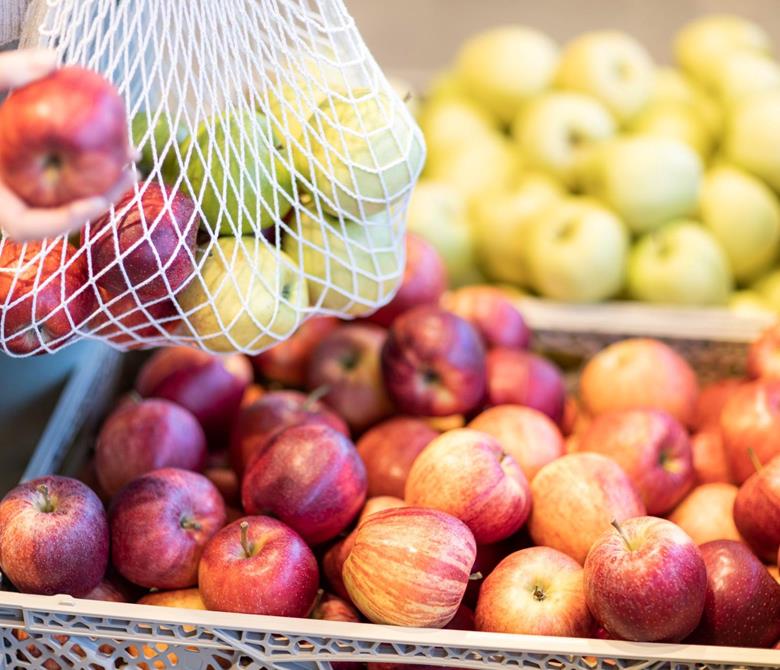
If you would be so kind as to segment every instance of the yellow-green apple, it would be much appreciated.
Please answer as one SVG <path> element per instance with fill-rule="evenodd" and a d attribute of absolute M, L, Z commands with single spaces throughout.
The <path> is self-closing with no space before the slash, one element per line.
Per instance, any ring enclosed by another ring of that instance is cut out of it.
<path fill-rule="evenodd" d="M 721 433 L 735 483 L 740 484 L 744 482 L 756 472 L 755 463 L 766 464 L 780 453 L 780 381 L 770 380 L 760 380 L 751 383 L 747 383 L 735 391 L 724 407 L 720 419 Z"/>
<path fill-rule="evenodd" d="M 670 347 L 661 341 L 648 338 L 629 338 L 610 345 L 593 356 L 582 371 L 579 384 L 580 399 L 586 412 L 594 416 L 611 410 L 632 409 L 656 409 L 665 410 L 684 425 L 692 425 L 699 389 L 696 374 L 686 360 Z"/>
<path fill-rule="evenodd" d="M 577 168 L 579 178 L 585 192 L 601 200 L 615 212 L 634 234 L 649 232 L 672 220 L 693 214 L 696 209 L 703 164 L 695 151 L 686 144 L 675 139 L 651 135 L 624 136 L 596 146 L 584 152 Z"/>
<path fill-rule="evenodd" d="M 175 146 L 182 146 L 188 136 L 188 131 L 184 125 L 171 125 L 172 117 L 161 108 L 156 111 L 139 111 L 133 118 L 131 122 L 131 136 L 133 144 L 140 153 L 140 158 L 137 163 L 139 170 L 145 175 L 152 175 L 157 167 L 159 174 L 170 186 L 177 182 L 181 170 Z"/>
<path fill-rule="evenodd" d="M 615 31 L 602 31 L 582 34 L 564 48 L 556 78 L 557 85 L 562 89 L 576 91 L 593 96 L 607 108 L 621 125 L 630 120 L 646 105 L 651 96 L 653 85 L 653 64 L 649 54 L 639 42 L 626 34 Z"/>
<path fill-rule="evenodd" d="M 457 72 L 453 69 L 446 69 L 434 75 L 426 89 L 424 100 L 424 108 L 435 102 L 446 100 L 453 100 L 468 99 L 463 84 L 458 76 Z"/>
<path fill-rule="evenodd" d="M 562 420 L 565 397 L 565 388 L 562 374 L 555 364 L 533 353 L 521 350 L 496 347 L 489 351 L 486 358 L 487 380 L 487 402 L 490 406 L 512 404 L 527 406 L 548 415 L 557 425 Z"/>
<path fill-rule="evenodd" d="M 753 378 L 768 379 L 780 379 L 780 326 L 775 325 L 765 330 L 750 346 L 748 351 L 747 370 L 749 376 Z"/>
<path fill-rule="evenodd" d="M 668 516 L 669 520 L 681 527 L 698 546 L 716 540 L 742 540 L 735 524 L 732 512 L 738 489 L 735 485 L 721 482 L 698 485 L 688 495 Z"/>
<path fill-rule="evenodd" d="M 57 207 L 78 199 L 102 195 L 117 183 L 131 157 L 128 139 L 127 121 L 124 103 L 117 90 L 98 73 L 69 65 L 17 89 L 0 108 L 0 179 L 31 207 Z"/>
<path fill-rule="evenodd" d="M 300 268 L 281 250 L 269 247 L 263 239 L 249 236 L 241 238 L 222 237 L 212 244 L 205 257 L 199 261 L 198 276 L 175 298 L 185 314 L 186 325 L 184 332 L 205 349 L 215 352 L 231 352 L 240 349 L 259 350 L 287 337 L 295 331 L 301 321 L 301 311 L 309 305 L 307 286 Z"/>
<path fill-rule="evenodd" d="M 780 205 L 775 195 L 762 181 L 737 168 L 724 165 L 714 167 L 705 175 L 700 192 L 699 201 L 701 221 L 711 232 L 727 256 L 734 278 L 741 283 L 750 282 L 771 268 L 776 259 L 780 242 Z"/>
<path fill-rule="evenodd" d="M 588 606 L 594 617 L 610 635 L 626 640 L 650 642 L 660 641 L 677 642 L 688 636 L 697 626 L 704 610 L 707 587 L 707 575 L 704 561 L 698 547 L 679 526 L 667 520 L 654 517 L 643 516 L 614 523 L 614 528 L 609 528 L 596 540 L 584 563 L 586 597 Z"/>
<path fill-rule="evenodd" d="M 700 483 L 729 483 L 733 481 L 729 459 L 724 446 L 719 423 L 714 423 L 702 429 L 691 437 L 691 446 L 694 472 L 696 481 Z"/>
<path fill-rule="evenodd" d="M 708 132 L 714 142 L 722 134 L 724 112 L 717 100 L 712 97 L 696 82 L 685 73 L 672 67 L 661 67 L 656 70 L 654 89 L 652 95 L 650 105 L 670 103 L 687 107 L 693 110 L 702 125 Z"/>
<path fill-rule="evenodd" d="M 439 433 L 428 425 L 424 420 L 418 418 L 397 416 L 378 424 L 364 433 L 356 444 L 358 452 L 366 467 L 368 486 L 368 496 L 392 496 L 403 498 L 405 485 L 412 464 L 418 455 Z"/>
<path fill-rule="evenodd" d="M 611 211 L 594 201 L 582 198 L 561 199 L 539 212 L 527 230 L 525 254 L 530 282 L 534 289 L 544 297 L 567 302 L 591 302 L 603 300 L 617 294 L 624 285 L 629 241 L 629 237 L 624 225 Z"/>
<path fill-rule="evenodd" d="M 46 476 L 20 484 L 7 493 L 0 503 L 0 562 L 4 574 L 21 592 L 47 595 L 66 594 L 79 598 L 93 590 L 102 580 L 108 563 L 109 549 L 109 528 L 103 504 L 91 489 L 76 479 L 57 476 Z"/>
<path fill-rule="evenodd" d="M 697 399 L 693 418 L 691 426 L 701 431 L 711 426 L 718 427 L 722 410 L 733 393 L 745 382 L 741 378 L 730 377 L 721 379 L 702 386 Z M 755 344 L 750 348 L 755 350 Z"/>
<path fill-rule="evenodd" d="M 97 477 L 102 489 L 110 496 L 136 477 L 160 468 L 171 467 L 200 471 L 206 464 L 206 438 L 195 417 L 183 407 L 163 399 L 148 399 L 130 404 L 114 412 L 103 425 L 98 436 L 95 449 L 95 464 Z"/>
<path fill-rule="evenodd" d="M 269 349 L 255 356 L 251 360 L 257 373 L 267 380 L 289 387 L 303 388 L 306 383 L 306 375 L 310 358 L 315 348 L 322 338 L 338 326 L 339 322 L 335 317 L 322 316 L 311 318 L 304 322 L 290 338 L 275 345 Z"/>
<path fill-rule="evenodd" d="M 734 521 L 739 532 L 756 555 L 765 562 L 770 563 L 775 561 L 780 543 L 780 455 L 777 455 L 762 466 L 743 483 L 735 499 L 733 511 Z"/>
<path fill-rule="evenodd" d="M 723 153 L 730 162 L 763 180 L 776 191 L 780 190 L 780 129 L 776 123 L 780 108 L 780 90 L 746 98 L 735 105 L 728 117 L 728 121 L 723 140 Z"/>
<path fill-rule="evenodd" d="M 62 347 L 75 332 L 75 328 L 84 327 L 97 308 L 96 290 L 88 284 L 88 264 L 85 252 L 79 251 L 65 240 L 60 238 L 52 241 L 20 243 L 5 239 L 0 244 L 0 336 L 6 351 L 20 355 L 33 353 L 44 348 L 51 351 Z"/>
<path fill-rule="evenodd" d="M 144 596 L 137 601 L 140 604 L 168 607 L 176 607 L 184 609 L 206 610 L 206 607 L 197 588 L 188 588 L 165 591 L 155 591 Z"/>
<path fill-rule="evenodd" d="M 504 452 L 513 457 L 523 471 L 528 481 L 532 481 L 537 472 L 545 465 L 564 454 L 564 443 L 560 430 L 545 414 L 529 407 L 509 404 L 488 408 L 476 417 L 468 424 L 468 428 L 491 435 L 497 440 Z"/>
<path fill-rule="evenodd" d="M 455 72 L 468 95 L 503 123 L 509 123 L 526 102 L 548 88 L 552 83 L 558 59 L 557 45 L 546 35 L 536 30 L 520 25 L 506 25 L 478 33 L 464 42 L 456 58 Z M 525 63 L 521 69 L 514 66 L 518 63 Z"/>
<path fill-rule="evenodd" d="M 274 616 L 306 617 L 316 598 L 319 581 L 319 572 L 315 556 L 300 536 L 282 522 L 266 516 L 249 516 L 238 520 L 225 527 L 214 536 L 203 551 L 198 573 L 199 590 L 204 603 L 211 610 Z"/>
<path fill-rule="evenodd" d="M 487 348 L 500 347 L 527 349 L 530 343 L 531 333 L 520 312 L 504 291 L 496 287 L 487 285 L 472 285 L 453 290 L 442 296 L 440 302 L 441 307 L 469 321 L 477 330 Z"/>
<path fill-rule="evenodd" d="M 611 459 L 596 453 L 573 453 L 561 457 L 544 466 L 531 481 L 533 507 L 529 523 L 530 534 L 536 545 L 551 547 L 567 554 L 582 564 L 592 546 L 609 526 L 613 519 L 620 521 L 644 515 L 646 510 L 633 484 L 619 465 Z"/>
<path fill-rule="evenodd" d="M 472 533 L 464 523 L 449 514 L 437 510 L 413 507 L 386 510 L 370 515 L 358 529 L 353 546 L 344 564 L 343 577 L 349 596 L 363 614 L 373 623 L 422 627 L 441 628 L 451 621 L 457 611 L 467 586 L 476 554 L 476 544 Z"/>
<path fill-rule="evenodd" d="M 409 310 L 395 320 L 389 331 L 382 353 L 382 370 L 388 393 L 398 409 L 404 413 L 421 416 L 446 416 L 472 411 L 484 397 L 486 378 L 484 347 L 477 331 L 468 321 L 435 306 L 422 305 Z"/>
<path fill-rule="evenodd" d="M 682 142 L 694 149 L 703 161 L 709 158 L 717 138 L 702 120 L 700 111 L 691 103 L 672 101 L 652 102 L 631 121 L 630 131 L 635 134 L 667 137 Z"/>
<path fill-rule="evenodd" d="M 460 151 L 465 143 L 477 143 L 486 137 L 492 136 L 496 129 L 496 123 L 485 110 L 469 100 L 459 96 L 454 98 L 434 99 L 426 103 L 421 112 L 419 122 L 425 137 L 429 158 L 433 156 L 435 160 L 445 158 L 453 152 Z"/>
<path fill-rule="evenodd" d="M 679 503 L 694 484 L 694 476 L 691 445 L 684 427 L 668 413 L 660 410 L 636 409 L 615 411 L 598 415 L 579 439 L 578 451 L 598 453 L 613 459 L 625 472 L 636 488 L 649 515 L 659 516 L 668 513 Z"/>
<path fill-rule="evenodd" d="M 272 514 L 288 525 L 311 544 L 319 544 L 334 537 L 346 528 L 358 513 L 366 499 L 367 483 L 365 468 L 354 446 L 347 437 L 325 424 L 293 425 L 274 436 L 265 448 L 255 453 L 247 465 L 242 483 L 242 501 L 245 511 L 250 514 Z"/>
<path fill-rule="evenodd" d="M 702 619 L 689 641 L 698 644 L 749 647 L 771 647 L 780 635 L 780 586 L 744 544 L 731 540 L 716 540 L 700 547 L 707 573 L 707 591 Z"/>
<path fill-rule="evenodd" d="M 528 482 L 517 462 L 491 435 L 470 429 L 456 429 L 438 436 L 423 449 L 413 463 L 406 482 L 404 499 L 409 505 L 442 510 L 458 518 L 468 526 L 479 544 L 488 544 L 500 541 L 512 535 L 522 527 L 530 512 L 531 500 Z"/>
<path fill-rule="evenodd" d="M 391 301 L 368 317 L 368 320 L 386 328 L 390 326 L 395 318 L 412 307 L 423 304 L 436 304 L 447 286 L 447 271 L 444 262 L 436 248 L 421 236 L 411 232 L 406 234 L 406 263 L 400 287 Z"/>
<path fill-rule="evenodd" d="M 388 82 L 396 95 L 403 101 L 412 117 L 418 117 L 421 109 L 421 103 L 420 92 L 411 81 L 400 77 L 390 76 Z"/>
<path fill-rule="evenodd" d="M 763 94 L 767 92 L 780 90 L 780 65 L 766 54 L 747 51 L 737 51 L 724 60 L 720 71 L 715 75 L 714 88 L 717 96 L 727 110 L 734 105 L 749 97 Z"/>
<path fill-rule="evenodd" d="M 762 305 L 767 306 L 772 314 L 777 314 L 780 310 L 780 270 L 773 270 L 762 277 L 752 284 L 750 289 L 761 302 Z"/>
<path fill-rule="evenodd" d="M 225 504 L 217 488 L 204 475 L 175 468 L 161 468 L 132 480 L 113 497 L 109 511 L 112 563 L 119 573 L 131 582 L 147 588 L 178 589 L 192 586 L 197 583 L 198 565 L 204 548 L 213 535 L 226 524 Z"/>
<path fill-rule="evenodd" d="M 588 637 L 593 633 L 594 623 L 586 603 L 583 568 L 578 562 L 560 551 L 547 547 L 531 547 L 511 554 L 499 563 L 485 580 L 480 590 L 475 619 L 477 630 L 489 632 L 570 637 Z"/>
<path fill-rule="evenodd" d="M 381 367 L 381 352 L 388 334 L 382 327 L 366 323 L 342 324 L 323 338 L 312 354 L 307 373 L 307 385 L 312 391 L 321 388 L 326 389 L 322 397 L 323 401 L 345 420 L 351 430 L 358 434 L 391 414 L 393 407 L 385 388 Z"/>
<path fill-rule="evenodd" d="M 744 289 L 733 292 L 728 301 L 727 306 L 734 314 L 741 316 L 771 318 L 775 317 L 776 311 L 769 302 L 756 291 L 751 289 Z"/>

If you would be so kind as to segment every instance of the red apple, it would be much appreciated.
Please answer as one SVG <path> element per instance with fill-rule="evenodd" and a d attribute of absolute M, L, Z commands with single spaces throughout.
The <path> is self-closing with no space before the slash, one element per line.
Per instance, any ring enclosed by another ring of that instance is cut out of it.
<path fill-rule="evenodd" d="M 664 411 L 636 409 L 609 412 L 596 417 L 586 432 L 580 436 L 578 451 L 598 453 L 611 458 L 620 465 L 635 486 L 649 515 L 662 515 L 673 509 L 693 486 L 694 480 L 691 446 L 685 429 L 670 415 Z"/>
<path fill-rule="evenodd" d="M 623 340 L 607 347 L 594 356 L 586 365 L 580 377 L 580 398 L 586 410 L 594 415 L 614 410 L 633 409 L 660 409 L 669 413 L 685 426 L 693 424 L 698 394 L 698 383 L 695 373 L 686 361 L 665 343 L 651 339 L 637 338 Z"/>
<path fill-rule="evenodd" d="M 695 479 L 700 483 L 731 483 L 733 479 L 729 460 L 723 442 L 719 425 L 710 424 L 691 437 L 691 447 Z"/>
<path fill-rule="evenodd" d="M 698 547 L 679 527 L 672 522 L 654 517 L 639 517 L 622 522 L 604 532 L 591 548 L 584 565 L 587 603 L 594 617 L 611 635 L 626 640 L 651 642 L 658 641 L 676 642 L 685 638 L 696 628 L 704 609 L 707 586 L 707 575 L 704 561 Z"/>
<path fill-rule="evenodd" d="M 102 195 L 117 183 L 125 166 L 131 159 L 128 138 L 128 124 L 123 101 L 116 89 L 98 73 L 69 65 L 17 89 L 0 108 L 0 178 L 27 203 L 34 207 L 57 207 L 77 199 Z"/>
<path fill-rule="evenodd" d="M 101 488 L 110 496 L 136 477 L 159 468 L 174 467 L 191 470 L 200 470 L 205 466 L 206 454 L 206 442 L 203 432 L 195 418 L 184 408 L 164 400 L 151 399 L 142 401 L 115 412 L 106 420 L 97 438 L 95 454 L 96 472 Z"/>
<path fill-rule="evenodd" d="M 322 387 L 327 389 L 323 401 L 345 420 L 352 431 L 359 433 L 391 414 L 393 408 L 384 386 L 381 367 L 381 352 L 387 336 L 385 329 L 370 324 L 353 323 L 340 326 L 325 336 L 311 355 L 307 376 L 308 388 L 312 390 Z"/>
<path fill-rule="evenodd" d="M 504 451 L 513 457 L 522 469 L 529 482 L 543 466 L 564 454 L 564 442 L 560 431 L 554 423 L 543 413 L 531 408 L 518 405 L 500 405 L 486 410 L 471 421 L 468 427 L 491 435 L 496 438 Z"/>
<path fill-rule="evenodd" d="M 700 547 L 707 573 L 707 589 L 703 615 L 698 627 L 689 640 L 699 644 L 753 647 L 771 647 L 780 635 L 780 586 L 768 573 L 766 569 L 744 544 L 729 540 L 720 540 L 707 543 Z"/>
<path fill-rule="evenodd" d="M 780 543 L 780 454 L 760 468 L 742 484 L 735 499 L 733 511 L 734 521 L 739 532 L 757 556 L 769 564 L 777 559 Z"/>
<path fill-rule="evenodd" d="M 302 388 L 306 383 L 307 370 L 312 353 L 322 339 L 339 325 L 339 320 L 334 317 L 324 316 L 312 318 L 302 324 L 290 338 L 277 344 L 265 351 L 252 357 L 252 362 L 258 374 L 270 381 L 278 383 L 284 386 Z"/>
<path fill-rule="evenodd" d="M 701 432 L 711 426 L 719 427 L 720 415 L 725 405 L 736 390 L 744 384 L 743 380 L 735 378 L 725 378 L 702 387 L 697 400 L 692 426 Z"/>
<path fill-rule="evenodd" d="M 484 395 L 486 379 L 484 349 L 477 332 L 467 321 L 434 306 L 418 306 L 404 313 L 392 325 L 382 352 L 382 370 L 390 397 L 401 412 L 424 416 L 444 416 L 469 412 L 480 403 Z"/>
<path fill-rule="evenodd" d="M 578 452 L 561 457 L 543 467 L 531 482 L 533 507 L 529 523 L 530 534 L 535 544 L 557 549 L 567 554 L 582 564 L 592 545 L 608 527 L 613 518 L 622 521 L 645 514 L 645 508 L 635 488 L 626 474 L 613 460 L 599 454 Z"/>
<path fill-rule="evenodd" d="M 180 608 L 184 609 L 205 610 L 207 609 L 197 588 L 189 588 L 165 591 L 159 591 L 147 594 L 138 600 L 138 604 Z"/>
<path fill-rule="evenodd" d="M 367 486 L 365 468 L 354 446 L 347 437 L 326 425 L 301 425 L 287 428 L 272 439 L 265 449 L 257 453 L 249 463 L 242 484 L 242 500 L 244 509 L 250 514 L 271 514 L 286 523 L 310 544 L 318 544 L 333 538 L 346 528 L 362 507 L 366 497 Z"/>
<path fill-rule="evenodd" d="M 358 441 L 356 446 L 366 468 L 368 483 L 368 496 L 386 495 L 403 497 L 406 480 L 411 466 L 418 455 L 439 433 L 421 419 L 410 417 L 394 417 L 375 426 L 366 432 Z"/>
<path fill-rule="evenodd" d="M 146 474 L 130 482 L 113 498 L 109 513 L 112 561 L 119 573 L 131 582 L 148 588 L 177 589 L 197 584 L 198 565 L 204 547 L 214 534 L 225 525 L 226 517 L 224 501 L 215 486 L 204 475 L 175 468 L 162 468 Z"/>
<path fill-rule="evenodd" d="M 67 477 L 47 476 L 17 485 L 0 502 L 0 563 L 4 574 L 21 592 L 46 595 L 65 594 L 80 597 L 92 591 L 102 580 L 107 567 L 109 550 L 109 529 L 103 505 L 94 492 L 81 482 Z"/>
<path fill-rule="evenodd" d="M 466 589 L 476 552 L 474 537 L 466 525 L 454 517 L 438 510 L 410 507 L 382 511 L 367 518 L 358 530 L 353 547 L 344 564 L 343 577 L 350 598 L 371 622 L 385 624 L 441 628 L 454 618 Z"/>
<path fill-rule="evenodd" d="M 318 591 L 319 573 L 315 557 L 301 537 L 283 523 L 270 517 L 250 516 L 236 521 L 219 531 L 206 546 L 199 567 L 199 587 L 201 596 L 208 609 L 222 611 L 275 616 L 306 617 L 312 606 Z"/>
<path fill-rule="evenodd" d="M 240 407 L 242 409 L 253 404 L 261 398 L 266 392 L 262 386 L 258 384 L 250 384 L 245 390 L 242 396 Z"/>
<path fill-rule="evenodd" d="M 97 305 L 95 289 L 87 284 L 87 266 L 84 254 L 62 239 L 42 242 L 17 243 L 5 238 L 0 243 L 0 338 L 9 353 L 21 355 L 41 351 L 58 349 L 69 340 L 77 328 L 83 327 L 95 310 Z"/>
<path fill-rule="evenodd" d="M 561 422 L 561 431 L 564 437 L 569 437 L 584 431 L 590 423 L 590 418 L 584 410 L 576 397 L 572 395 L 566 397 L 564 404 L 563 418 Z"/>
<path fill-rule="evenodd" d="M 680 526 L 698 546 L 717 539 L 741 541 L 741 537 L 734 522 L 732 511 L 738 490 L 736 486 L 726 483 L 711 483 L 696 486 L 669 516 L 669 520 Z"/>
<path fill-rule="evenodd" d="M 226 504 L 236 507 L 240 506 L 240 481 L 236 472 L 229 467 L 222 465 L 212 466 L 205 468 L 203 473 L 218 490 Z"/>
<path fill-rule="evenodd" d="M 493 406 L 511 404 L 526 406 L 544 413 L 558 425 L 562 420 L 566 393 L 562 375 L 559 369 L 551 362 L 535 354 L 526 351 L 497 347 L 489 351 L 486 359 L 487 371 L 487 396 L 488 404 Z"/>
<path fill-rule="evenodd" d="M 359 613 L 348 601 L 331 594 L 324 594 L 311 613 L 310 618 L 332 621 L 338 621 L 352 623 L 361 623 L 361 618 Z"/>
<path fill-rule="evenodd" d="M 527 349 L 531 339 L 531 332 L 521 314 L 503 291 L 496 287 L 484 285 L 474 285 L 460 288 L 445 294 L 441 299 L 441 306 L 472 323 L 481 336 L 487 348 L 502 347 L 508 348 Z"/>
<path fill-rule="evenodd" d="M 150 340 L 162 340 L 177 330 L 182 323 L 177 306 L 173 300 L 162 300 L 152 303 L 144 304 L 132 293 L 116 298 L 103 289 L 99 289 L 99 311 L 88 321 L 88 327 L 91 333 L 125 349 L 139 349 Z"/>
<path fill-rule="evenodd" d="M 762 333 L 758 339 L 752 343 L 748 350 L 747 369 L 748 375 L 753 378 L 780 380 L 780 326 L 773 325 Z"/>
<path fill-rule="evenodd" d="M 444 263 L 435 247 L 421 237 L 408 231 L 406 237 L 406 262 L 403 279 L 397 292 L 392 301 L 367 318 L 372 322 L 386 328 L 390 327 L 396 318 L 413 307 L 436 304 L 447 286 L 447 275 Z"/>
<path fill-rule="evenodd" d="M 468 526 L 477 542 L 489 544 L 506 538 L 515 533 L 527 520 L 531 507 L 531 497 L 527 479 L 513 457 L 505 452 L 497 440 L 488 434 L 468 429 L 457 429 L 437 437 L 418 455 L 409 473 L 405 488 L 405 500 L 410 505 L 441 510 L 458 518 Z"/>
<path fill-rule="evenodd" d="M 514 553 L 504 559 L 485 580 L 481 588 L 476 613 L 476 626 L 479 631 L 536 635 L 550 635 L 568 637 L 587 637 L 592 634 L 594 626 L 585 598 L 583 567 L 569 556 L 549 547 L 532 547 Z"/>
<path fill-rule="evenodd" d="M 100 583 L 82 598 L 86 599 L 108 602 L 129 602 L 128 593 L 128 589 L 124 588 L 118 584 L 116 579 L 104 577 Z"/>
<path fill-rule="evenodd" d="M 472 578 L 469 582 L 463 602 L 472 607 L 476 607 L 481 586 L 485 579 L 506 556 L 519 549 L 518 537 L 524 536 L 525 534 L 522 530 L 521 533 L 500 542 L 489 544 L 478 544 L 475 561 L 472 567 L 472 574 L 481 575 L 482 579 Z"/>

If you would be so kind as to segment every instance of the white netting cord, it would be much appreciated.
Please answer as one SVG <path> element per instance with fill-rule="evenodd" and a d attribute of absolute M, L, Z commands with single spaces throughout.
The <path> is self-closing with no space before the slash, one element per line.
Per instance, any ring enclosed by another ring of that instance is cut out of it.
<path fill-rule="evenodd" d="M 425 156 L 421 133 L 366 48 L 340 0 L 192 0 L 187 3 L 50 0 L 40 42 L 56 47 L 64 61 L 98 70 L 115 83 L 127 106 L 132 143 L 141 150 L 142 182 L 103 219 L 89 223 L 77 240 L 51 240 L 36 246 L 0 241 L 0 341 L 3 350 L 16 356 L 55 350 L 78 336 L 99 337 L 123 348 L 173 343 L 191 344 L 215 351 L 258 352 L 290 336 L 309 316 L 326 313 L 344 317 L 364 315 L 390 300 L 403 273 L 405 209 Z"/>

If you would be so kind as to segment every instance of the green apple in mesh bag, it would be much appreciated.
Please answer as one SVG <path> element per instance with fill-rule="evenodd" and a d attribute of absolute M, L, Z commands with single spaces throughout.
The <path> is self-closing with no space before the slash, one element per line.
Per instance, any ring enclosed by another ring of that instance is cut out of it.
<path fill-rule="evenodd" d="M 150 112 L 154 121 L 153 131 L 149 133 L 150 118 L 146 111 L 141 111 L 132 118 L 131 131 L 133 145 L 140 150 L 141 154 L 138 166 L 143 174 L 148 175 L 154 170 L 155 162 L 155 157 L 163 159 L 161 174 L 168 185 L 173 185 L 178 177 L 180 170 L 174 145 L 183 143 L 188 135 L 186 128 L 179 126 L 173 131 L 168 116 L 162 112 Z"/>
<path fill-rule="evenodd" d="M 187 177 L 182 186 L 201 207 L 208 227 L 222 235 L 240 235 L 253 233 L 270 226 L 287 214 L 291 207 L 292 197 L 292 178 L 276 148 L 278 144 L 267 118 L 261 114 L 249 111 L 225 116 L 217 115 L 201 123 L 196 138 L 189 137 L 182 147 L 182 155 L 187 164 Z"/>
<path fill-rule="evenodd" d="M 187 314 L 186 320 L 192 335 L 198 337 L 204 348 L 214 352 L 227 352 L 242 349 L 257 351 L 289 336 L 300 324 L 303 310 L 309 306 L 307 287 L 303 275 L 292 260 L 279 250 L 269 248 L 261 238 L 246 236 L 241 238 L 227 237 L 220 238 L 213 243 L 200 267 L 199 274 L 177 298 L 178 303 Z"/>

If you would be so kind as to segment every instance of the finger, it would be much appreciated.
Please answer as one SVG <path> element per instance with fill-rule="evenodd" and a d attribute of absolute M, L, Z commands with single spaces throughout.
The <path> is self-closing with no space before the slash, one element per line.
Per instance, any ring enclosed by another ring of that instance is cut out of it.
<path fill-rule="evenodd" d="M 54 50 L 37 48 L 13 51 L 0 54 L 0 89 L 18 87 L 45 76 L 57 68 L 58 61 L 57 54 Z"/>
<path fill-rule="evenodd" d="M 97 219 L 110 208 L 111 203 L 101 196 L 83 199 L 58 208 L 46 209 L 39 209 L 29 208 L 24 213 L 16 227 L 18 231 L 16 239 L 20 240 L 24 238 L 28 240 L 56 237 L 78 231 L 89 221 Z"/>

